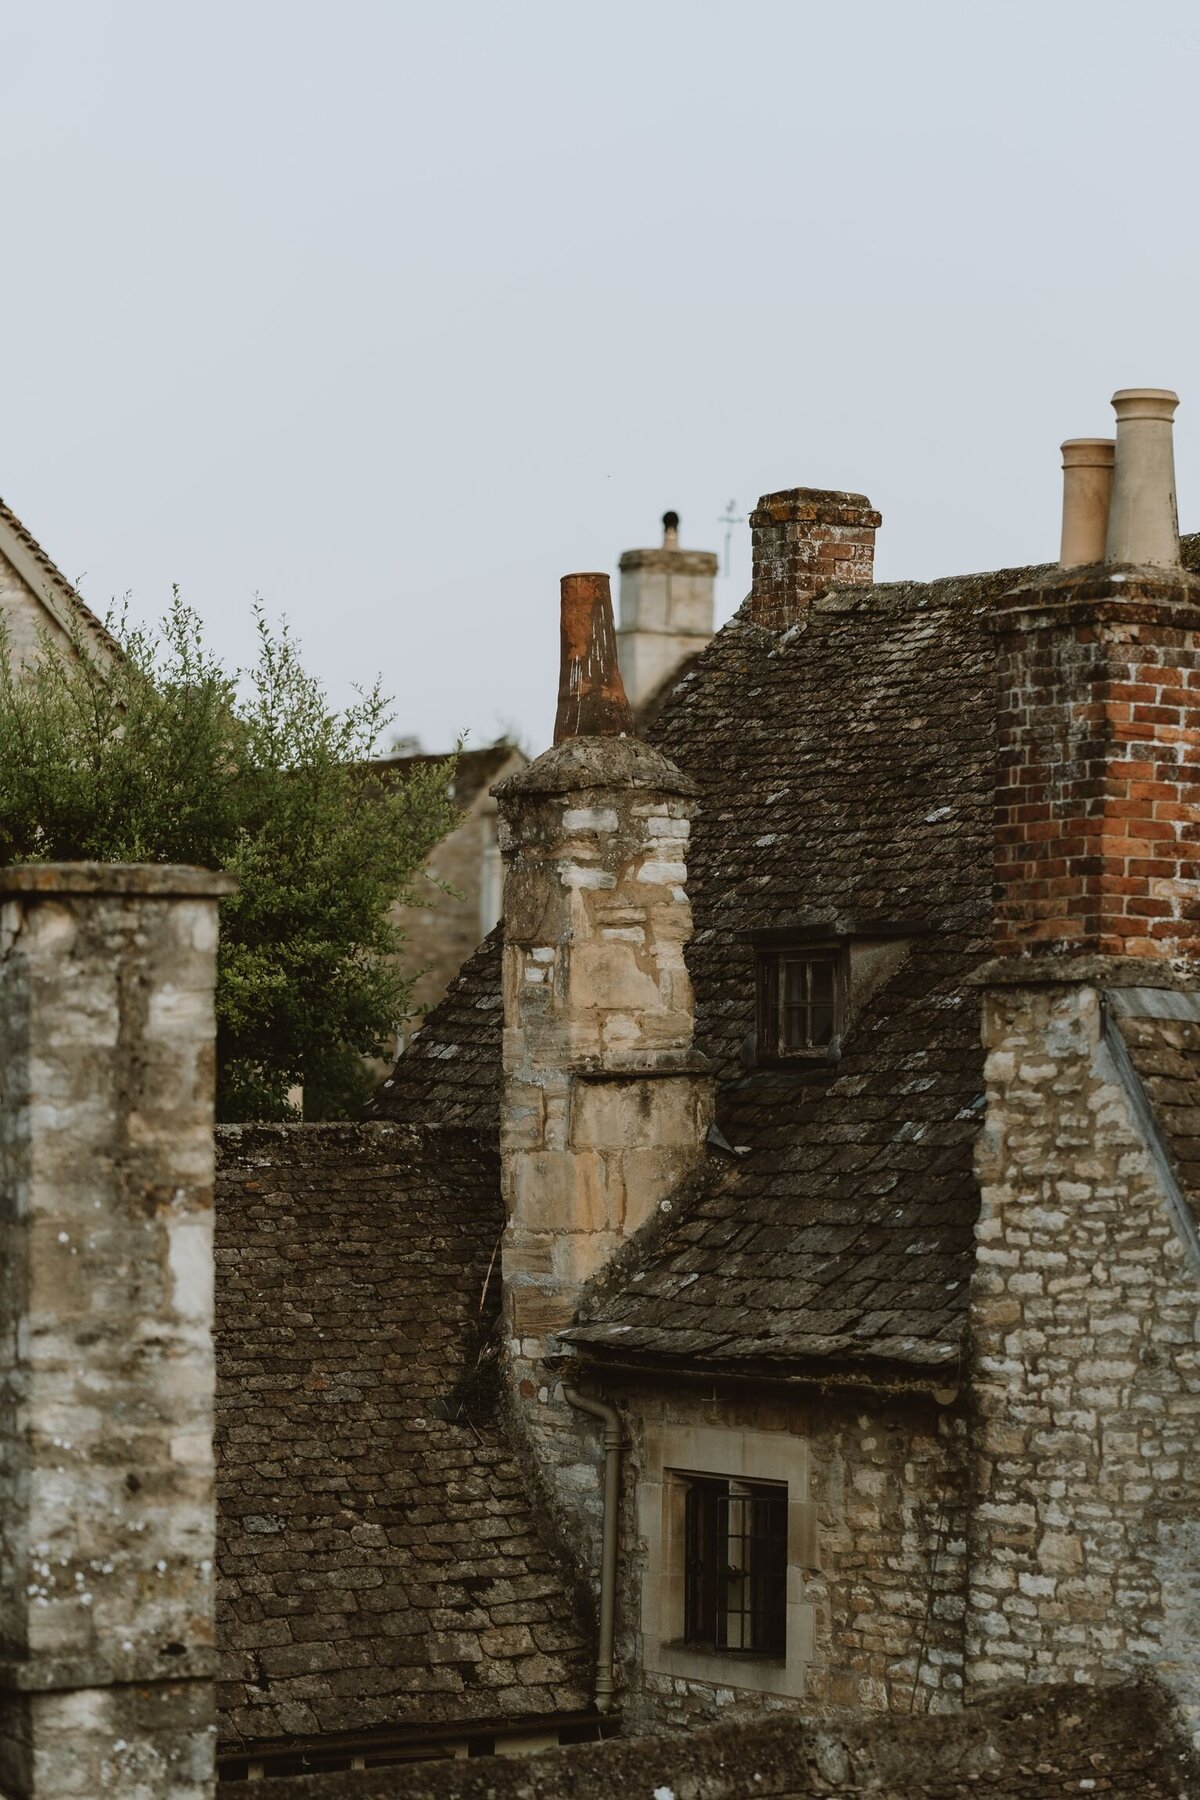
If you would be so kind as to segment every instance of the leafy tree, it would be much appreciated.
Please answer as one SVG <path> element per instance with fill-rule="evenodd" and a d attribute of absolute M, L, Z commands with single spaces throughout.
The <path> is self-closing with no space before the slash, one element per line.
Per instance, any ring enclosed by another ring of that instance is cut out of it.
<path fill-rule="evenodd" d="M 332 710 L 320 682 L 305 670 L 286 627 L 275 633 L 257 608 L 258 656 L 243 680 L 204 648 L 199 618 L 176 594 L 159 632 L 130 627 L 124 615 L 107 621 L 124 650 L 124 660 L 101 670 L 84 651 L 66 659 L 44 642 L 41 657 L 17 674 L 0 635 L 0 862 L 86 860 L 196 864 L 230 870 L 239 879 L 239 892 L 222 903 L 217 995 L 218 1113 L 225 1120 L 287 1118 L 289 1089 L 303 1087 L 305 1118 L 346 1117 L 370 1086 L 362 1058 L 384 1053 L 391 1029 L 406 1012 L 411 983 L 398 966 L 403 938 L 391 915 L 396 902 L 411 903 L 427 855 L 459 818 L 451 797 L 453 761 L 419 766 L 402 778 L 367 762 L 391 715 L 378 684 L 342 712 Z"/>

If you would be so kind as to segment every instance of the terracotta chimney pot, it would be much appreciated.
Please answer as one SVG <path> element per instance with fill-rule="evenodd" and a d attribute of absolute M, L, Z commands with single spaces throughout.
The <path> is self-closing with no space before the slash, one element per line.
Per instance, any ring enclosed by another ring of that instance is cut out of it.
<path fill-rule="evenodd" d="M 1105 556 L 1115 453 L 1115 440 L 1104 438 L 1076 438 L 1062 443 L 1063 491 L 1062 531 L 1059 563 L 1064 568 L 1102 562 Z"/>
<path fill-rule="evenodd" d="M 574 737 L 630 735 L 633 731 L 632 715 L 620 673 L 608 574 L 579 572 L 561 578 L 561 654 L 559 696 L 554 733 L 555 744 Z"/>
<path fill-rule="evenodd" d="M 1181 564 L 1173 455 L 1173 415 L 1179 403 L 1177 394 L 1168 390 L 1141 388 L 1117 391 L 1111 401 L 1117 416 L 1116 458 L 1105 554 L 1107 563 L 1176 568 Z"/>

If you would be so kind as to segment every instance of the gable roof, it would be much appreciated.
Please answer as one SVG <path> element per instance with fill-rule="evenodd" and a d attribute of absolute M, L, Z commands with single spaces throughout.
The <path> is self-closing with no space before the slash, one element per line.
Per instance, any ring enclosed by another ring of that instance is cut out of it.
<path fill-rule="evenodd" d="M 524 1481 L 523 1466 L 487 1401 L 488 1345 L 499 1296 L 495 1253 L 503 1221 L 495 1153 L 465 1131 L 375 1125 L 222 1127 L 217 1194 L 217 1474 L 221 1738 L 225 1748 L 449 1722 L 462 1727 L 589 1709 L 591 1652 L 565 1559 Z"/>
<path fill-rule="evenodd" d="M 460 808 L 467 810 L 513 763 L 522 764 L 528 760 L 517 744 L 501 738 L 496 743 L 478 748 L 466 748 L 444 755 L 419 752 L 394 754 L 372 759 L 370 765 L 384 781 L 392 771 L 406 775 L 418 769 L 444 763 L 454 754 L 455 772 L 450 796 Z"/>
<path fill-rule="evenodd" d="M 67 636 L 79 638 L 103 662 L 122 659 L 123 653 L 118 643 L 11 509 L 0 499 L 0 553 L 15 570 L 29 591 L 45 610 L 49 621 Z"/>
<path fill-rule="evenodd" d="M 696 931 L 686 951 L 696 997 L 696 1044 L 716 1069 L 719 1125 L 740 1156 L 717 1162 L 659 1222 L 643 1230 L 586 1298 L 569 1340 L 597 1356 L 769 1368 L 815 1359 L 866 1368 L 955 1369 L 962 1354 L 978 1195 L 972 1163 L 984 1092 L 975 970 L 990 956 L 994 718 L 992 614 L 1001 595 L 1043 572 L 1030 567 L 925 583 L 899 583 L 835 591 L 809 605 L 798 624 L 779 637 L 736 615 L 678 682 L 646 735 L 702 788 L 687 868 Z M 741 1055 L 755 1021 L 754 932 L 794 928 L 868 937 L 885 926 L 899 931 L 908 953 L 855 1019 L 839 1065 L 797 1073 L 748 1070 Z M 441 1103 L 431 1071 L 468 1067 L 481 1108 L 500 1087 L 499 945 L 479 951 L 421 1035 L 418 1061 L 398 1063 L 387 1105 Z M 1200 537 L 1184 540 L 1185 563 L 1200 564 Z"/>

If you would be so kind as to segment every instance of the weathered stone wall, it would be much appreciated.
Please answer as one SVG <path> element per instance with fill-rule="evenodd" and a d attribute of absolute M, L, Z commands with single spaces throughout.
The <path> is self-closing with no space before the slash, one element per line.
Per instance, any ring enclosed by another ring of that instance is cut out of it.
<path fill-rule="evenodd" d="M 394 919 L 404 933 L 403 965 L 406 971 L 422 970 L 412 989 L 412 1010 L 401 1031 L 406 1041 L 417 1033 L 427 1012 L 440 1001 L 451 981 L 498 921 L 502 910 L 503 870 L 498 841 L 497 805 L 487 786 L 523 765 L 524 755 L 514 747 L 499 746 L 499 752 L 468 752 L 460 760 L 459 786 L 469 779 L 469 791 L 459 800 L 465 809 L 460 823 L 437 847 L 427 863 L 430 873 L 454 891 L 448 892 L 428 881 L 416 884 L 416 904 L 395 908 Z M 489 764 L 482 785 L 478 785 L 475 765 L 486 758 Z"/>
<path fill-rule="evenodd" d="M 517 1459 L 492 1415 L 492 1346 L 498 1299 L 494 1262 L 501 1220 L 495 1150 L 452 1128 L 334 1124 L 221 1127 L 217 1217 L 219 1594 L 222 1753 L 387 1729 L 547 1716 L 588 1706 L 592 1659 L 561 1557 L 540 1529 Z"/>
<path fill-rule="evenodd" d="M 816 1724 L 783 1717 L 747 1726 L 722 1726 L 668 1741 L 616 1741 L 512 1761 L 493 1758 L 297 1779 L 287 1787 L 294 1800 L 565 1800 L 756 1800 L 832 1800 L 833 1796 L 871 1796 L 876 1800 L 1046 1800 L 1054 1796 L 1105 1795 L 1114 1800 L 1185 1800 L 1196 1793 L 1200 1771 L 1161 1692 L 1148 1685 L 1087 1691 L 1072 1687 L 1015 1692 L 952 1716 L 877 1719 Z M 257 1800 L 262 1787 L 222 1783 L 219 1800 Z"/>
<path fill-rule="evenodd" d="M 1097 1682 L 1149 1661 L 1174 1688 L 1194 1725 L 1200 1725 L 1200 1442 L 1200 1278 L 1181 1239 L 1128 1088 L 1104 1040 L 1101 994 L 1091 985 L 1053 984 L 1001 986 L 986 996 L 987 1116 L 976 1157 L 982 1195 L 972 1309 L 980 1435 L 971 1528 L 967 1695 L 1011 1680 Z"/>
<path fill-rule="evenodd" d="M 784 1397 L 732 1391 L 700 1400 L 681 1390 L 669 1395 L 639 1387 L 630 1390 L 621 1407 L 628 1423 L 618 1650 L 625 1684 L 620 1701 L 626 1728 L 636 1733 L 681 1732 L 705 1721 L 753 1715 L 763 1709 L 752 1659 L 728 1657 L 728 1683 L 719 1685 L 642 1670 L 643 1584 L 651 1573 L 652 1541 L 639 1534 L 639 1482 L 645 1466 L 646 1434 L 666 1425 L 786 1434 L 807 1444 L 811 1503 L 815 1512 L 815 1557 L 800 1572 L 804 1600 L 811 1609 L 812 1655 L 795 1698 L 770 1698 L 766 1704 L 796 1706 L 808 1714 L 946 1711 L 961 1703 L 965 1564 L 966 1429 L 961 1411 L 916 1394 L 871 1398 L 827 1388 Z"/>
<path fill-rule="evenodd" d="M 693 996 L 683 953 L 692 922 L 684 885 L 693 785 L 657 753 L 629 738 L 571 738 L 504 783 L 499 791 L 505 856 L 503 1183 L 509 1222 L 502 1252 L 509 1373 L 518 1411 L 536 1438 L 542 1473 L 560 1503 L 593 1530 L 598 1517 L 596 1430 L 565 1404 L 561 1385 L 543 1366 L 574 1313 L 581 1288 L 677 1186 L 701 1154 L 712 1109 L 711 1083 L 693 1056 Z"/>
<path fill-rule="evenodd" d="M 120 1793 L 123 1800 L 199 1800 L 213 1791 L 212 1200 L 216 895 L 231 884 L 201 871 L 77 866 L 10 870 L 0 881 L 0 1653 L 0 1787 L 13 1800 Z"/>
<path fill-rule="evenodd" d="M 70 640 L 48 610 L 33 594 L 19 573 L 4 556 L 0 554 L 0 618 L 6 635 L 9 653 L 15 668 L 19 668 L 33 660 L 40 647 L 40 634 L 49 638 L 60 655 L 72 655 Z"/>

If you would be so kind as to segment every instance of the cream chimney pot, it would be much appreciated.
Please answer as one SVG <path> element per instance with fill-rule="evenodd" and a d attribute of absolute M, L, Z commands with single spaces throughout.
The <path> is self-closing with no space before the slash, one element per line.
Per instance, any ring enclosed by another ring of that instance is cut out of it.
<path fill-rule="evenodd" d="M 1064 568 L 1102 562 L 1105 555 L 1114 463 L 1115 439 L 1079 438 L 1062 443 L 1063 500 L 1060 566 Z"/>
<path fill-rule="evenodd" d="M 1116 458 L 1105 554 L 1107 563 L 1176 568 L 1180 562 L 1180 552 L 1173 453 L 1172 422 L 1179 399 L 1173 391 L 1146 388 L 1119 390 L 1111 400 L 1117 416 Z"/>

